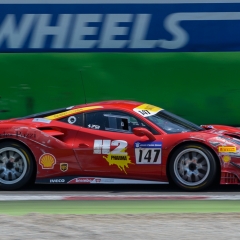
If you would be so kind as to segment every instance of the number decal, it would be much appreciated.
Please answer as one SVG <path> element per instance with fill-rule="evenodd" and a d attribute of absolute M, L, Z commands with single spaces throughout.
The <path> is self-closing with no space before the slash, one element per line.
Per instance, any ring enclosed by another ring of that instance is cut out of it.
<path fill-rule="evenodd" d="M 151 113 L 147 110 L 139 110 L 138 112 L 144 116 L 146 115 L 150 115 Z"/>
<path fill-rule="evenodd" d="M 154 115 L 158 112 L 164 109 L 148 104 L 143 104 L 133 109 L 133 111 L 134 111 L 139 114 L 143 116 L 144 117 L 148 117 Z"/>
<path fill-rule="evenodd" d="M 141 163 L 142 161 L 142 154 L 143 150 L 139 149 L 139 153 L 138 162 Z M 137 154 L 136 153 L 136 155 L 137 155 Z"/>
<path fill-rule="evenodd" d="M 159 156 L 161 149 L 154 150 L 155 154 L 156 153 L 154 158 L 154 162 L 157 162 L 157 160 Z"/>
<path fill-rule="evenodd" d="M 162 143 L 160 142 L 135 142 L 134 147 L 135 145 L 135 152 L 136 160 L 136 164 L 161 164 L 161 155 Z"/>
<path fill-rule="evenodd" d="M 144 158 L 144 160 L 148 161 L 149 163 L 151 160 L 151 151 L 153 150 L 148 150 Z"/>

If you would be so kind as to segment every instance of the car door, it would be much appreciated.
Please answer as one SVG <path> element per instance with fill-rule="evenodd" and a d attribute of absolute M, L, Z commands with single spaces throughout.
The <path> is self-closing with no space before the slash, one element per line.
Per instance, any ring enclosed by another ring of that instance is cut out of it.
<path fill-rule="evenodd" d="M 152 129 L 134 116 L 124 112 L 112 111 L 93 111 L 95 112 L 85 113 L 84 127 L 79 130 L 75 144 L 75 153 L 82 169 L 86 173 L 90 176 L 101 176 L 126 178 L 149 179 L 161 178 L 161 157 L 162 141 L 158 141 L 150 142 L 146 136 L 139 137 L 133 134 L 132 129 L 135 127 L 142 127 Z"/>

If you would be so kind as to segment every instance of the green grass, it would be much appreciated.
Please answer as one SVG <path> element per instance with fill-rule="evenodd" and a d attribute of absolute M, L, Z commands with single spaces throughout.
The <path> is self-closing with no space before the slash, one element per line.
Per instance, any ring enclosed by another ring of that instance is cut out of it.
<path fill-rule="evenodd" d="M 57 214 L 130 214 L 153 213 L 221 213 L 240 212 L 240 201 L 231 200 L 227 201 L 213 201 L 215 200 L 207 201 L 172 201 L 174 200 L 167 201 L 163 200 L 145 201 L 137 201 L 132 201 L 4 201 L 0 202 L 0 214 L 18 215 L 22 215 L 30 213 Z"/>
<path fill-rule="evenodd" d="M 240 73 L 239 69 L 240 59 L 240 52 L 196 52 L 194 53 L 34 53 L 0 54 L 1 78 L 1 84 L 0 119 L 5 119 L 13 117 L 18 117 L 52 109 L 84 103 L 83 81 L 87 102 L 114 99 L 121 99 L 136 100 L 156 105 L 199 124 L 209 123 L 235 125 L 240 125 L 239 103 L 240 99 Z"/>

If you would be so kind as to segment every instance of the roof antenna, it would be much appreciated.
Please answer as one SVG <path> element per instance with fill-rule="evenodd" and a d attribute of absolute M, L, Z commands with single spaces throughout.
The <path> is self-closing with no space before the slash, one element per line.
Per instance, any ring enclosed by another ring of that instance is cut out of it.
<path fill-rule="evenodd" d="M 86 98 L 86 94 L 84 86 L 84 81 L 83 80 L 82 73 L 80 70 L 80 76 L 82 84 L 83 91 L 84 95 L 84 99 L 85 105 L 87 103 Z"/>

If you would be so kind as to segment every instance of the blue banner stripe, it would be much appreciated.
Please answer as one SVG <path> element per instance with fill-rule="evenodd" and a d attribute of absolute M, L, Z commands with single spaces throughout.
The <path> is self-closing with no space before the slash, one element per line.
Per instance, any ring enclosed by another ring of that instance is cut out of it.
<path fill-rule="evenodd" d="M 67 4 L 65 5 L 72 4 L 190 4 L 199 4 L 204 3 L 208 4 L 217 3 L 240 3 L 240 0 L 210 0 L 212 1 L 206 0 L 147 0 L 149 1 L 143 0 L 0 0 L 0 4 Z"/>
<path fill-rule="evenodd" d="M 235 3 L 213 3 L 209 4 L 201 3 L 192 3 L 193 0 L 186 4 L 182 1 L 178 4 L 122 4 L 118 4 L 118 0 L 110 4 L 93 4 L 93 2 L 105 2 L 103 1 L 92 1 L 92 4 L 84 4 L 84 1 L 76 1 L 83 4 L 56 4 L 54 5 L 44 4 L 16 4 L 13 9 L 12 4 L 1 4 L 0 21 L 0 52 L 204 52 L 227 51 L 240 51 L 240 0 Z M 62 2 L 52 0 L 44 2 Z M 150 1 L 161 3 L 165 1 Z"/>

